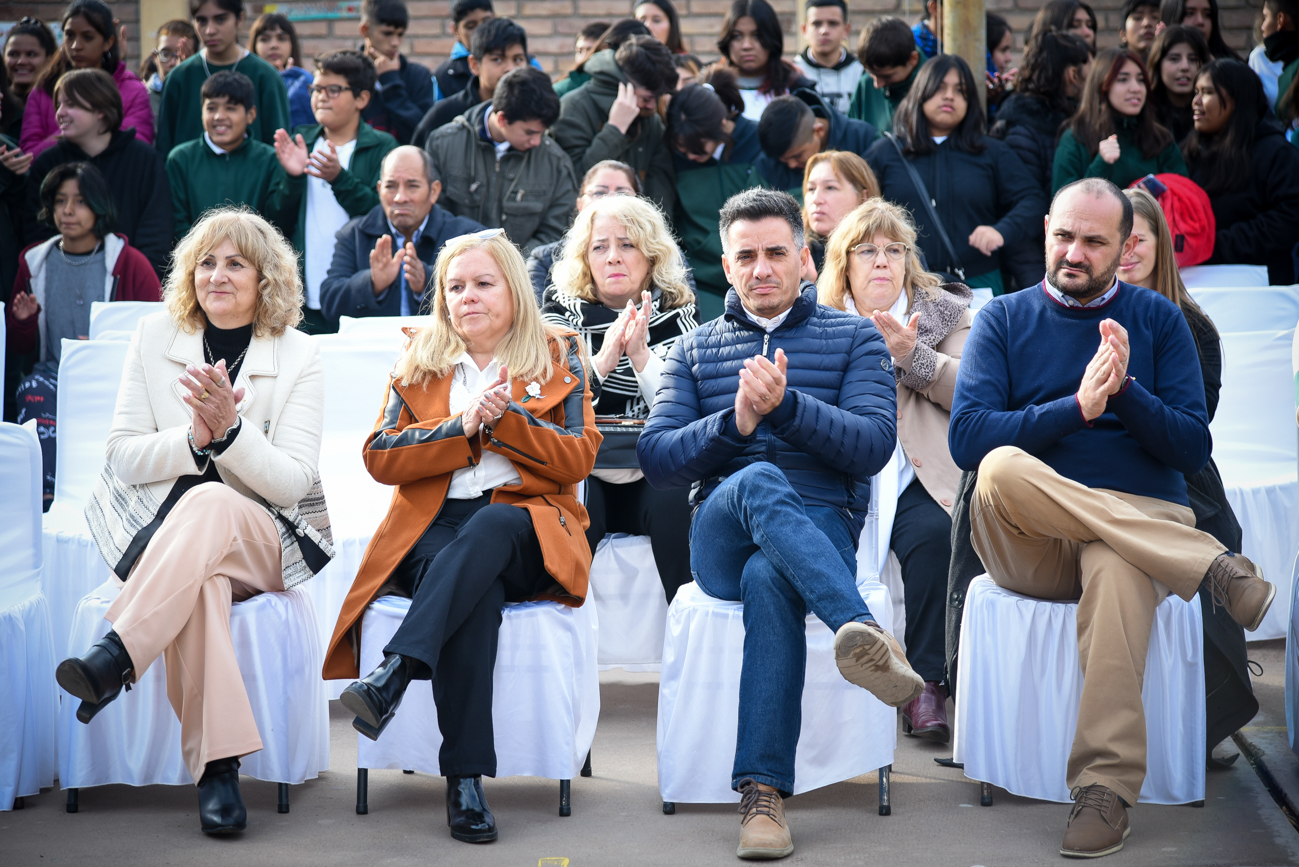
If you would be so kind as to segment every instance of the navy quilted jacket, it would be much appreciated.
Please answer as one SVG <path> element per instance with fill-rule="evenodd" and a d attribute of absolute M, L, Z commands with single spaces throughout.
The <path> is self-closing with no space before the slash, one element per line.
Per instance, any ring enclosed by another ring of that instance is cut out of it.
<path fill-rule="evenodd" d="M 887 347 L 869 319 L 817 305 L 815 286 L 806 282 L 787 319 L 770 335 L 748 318 L 734 289 L 728 291 L 725 317 L 708 322 L 679 340 L 668 355 L 656 401 L 638 445 L 638 460 L 650 484 L 662 488 L 693 485 L 692 502 L 700 502 L 724 477 L 760 460 L 778 465 L 806 503 L 848 509 L 860 527 L 869 505 L 869 481 L 894 453 L 896 433 L 896 388 Z M 743 360 L 761 354 L 773 359 L 778 347 L 786 352 L 788 385 L 783 402 L 761 422 L 750 437 L 742 437 L 734 421 L 734 404 Z"/>

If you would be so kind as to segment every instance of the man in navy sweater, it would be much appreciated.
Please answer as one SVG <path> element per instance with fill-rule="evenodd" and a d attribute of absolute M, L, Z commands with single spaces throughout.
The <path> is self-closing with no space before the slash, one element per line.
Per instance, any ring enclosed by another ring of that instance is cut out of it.
<path fill-rule="evenodd" d="M 806 617 L 809 610 L 835 632 L 835 659 L 843 676 L 895 708 L 918 696 L 925 686 L 891 635 L 875 622 L 855 584 L 855 550 L 869 503 L 869 480 L 892 456 L 896 437 L 896 392 L 887 347 L 869 320 L 818 305 L 815 285 L 800 285 L 800 274 L 810 261 L 798 203 L 786 193 L 752 188 L 729 199 L 718 216 L 725 274 L 734 288 L 728 293 L 726 314 L 679 339 L 666 359 L 657 399 L 637 446 L 640 465 L 651 485 L 662 488 L 692 485 L 691 568 L 700 590 L 717 598 L 743 602 L 745 632 L 733 787 L 742 794 L 741 859 L 778 859 L 794 851 L 781 800 L 792 793 L 806 659 Z"/>
<path fill-rule="evenodd" d="M 1008 589 L 1044 599 L 1079 600 L 1077 618 L 1080 661 L 1085 678 L 1067 777 L 1075 802 L 1060 854 L 1091 858 L 1120 850 L 1130 829 L 1126 808 L 1137 801 L 1145 775 L 1147 735 L 1140 691 L 1155 608 L 1169 590 L 1188 602 L 1207 581 L 1217 602 L 1248 630 L 1257 629 L 1276 592 L 1251 562 L 1194 528 L 1184 477 L 1200 470 L 1210 458 L 1211 442 L 1196 345 L 1179 309 L 1161 294 L 1116 280 L 1118 262 L 1134 245 L 1132 205 L 1115 186 L 1103 179 L 1084 179 L 1059 190 L 1046 220 L 1046 279 L 1036 287 L 994 299 L 976 318 L 963 355 L 952 407 L 948 444 L 959 467 L 980 472 L 971 506 L 971 540 L 994 582 Z"/>

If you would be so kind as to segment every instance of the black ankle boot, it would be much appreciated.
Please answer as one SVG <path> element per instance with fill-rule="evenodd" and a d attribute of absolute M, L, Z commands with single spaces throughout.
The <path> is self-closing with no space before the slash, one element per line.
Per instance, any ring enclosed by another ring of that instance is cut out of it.
<path fill-rule="evenodd" d="M 238 778 L 239 760 L 235 756 L 208 762 L 205 767 L 205 771 L 198 784 L 199 814 L 202 831 L 207 834 L 225 834 L 244 830 L 246 826 L 246 809 L 241 796 Z"/>
<path fill-rule="evenodd" d="M 110 631 L 80 658 L 73 657 L 62 661 L 56 671 L 56 680 L 63 689 L 82 700 L 77 712 L 77 720 L 87 724 L 105 706 L 120 694 L 124 685 L 129 691 L 134 675 L 134 665 L 116 631 Z"/>
<path fill-rule="evenodd" d="M 480 776 L 453 777 L 448 775 L 446 801 L 449 827 L 452 837 L 463 842 L 480 843 L 495 841 L 498 835 L 494 817 L 487 803 L 482 787 Z"/>
<path fill-rule="evenodd" d="M 411 679 L 411 669 L 405 658 L 398 654 L 391 653 L 386 655 L 382 664 L 360 681 L 355 682 L 345 689 L 340 697 L 342 705 L 356 715 L 352 725 L 358 732 L 376 741 L 393 717 Z"/>

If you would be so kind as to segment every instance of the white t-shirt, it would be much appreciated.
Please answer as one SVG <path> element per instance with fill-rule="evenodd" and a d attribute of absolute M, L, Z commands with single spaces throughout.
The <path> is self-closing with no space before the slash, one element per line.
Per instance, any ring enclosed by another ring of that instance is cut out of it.
<path fill-rule="evenodd" d="M 896 442 L 894 458 L 885 468 L 886 472 L 889 466 L 895 466 L 898 474 L 898 495 L 902 493 L 915 478 L 914 468 L 906 455 L 901 439 L 899 437 Z M 902 291 L 889 310 L 890 316 L 905 326 L 909 320 L 907 313 L 909 302 L 906 292 Z M 869 314 L 873 311 L 861 311 L 857 306 L 854 300 L 850 294 L 845 300 L 846 309 L 864 316 Z"/>
<path fill-rule="evenodd" d="M 336 200 L 330 183 L 308 174 L 306 212 L 304 232 L 305 288 L 307 308 L 320 310 L 320 285 L 328 274 L 336 241 L 335 235 L 351 217 Z M 356 146 L 355 139 L 340 147 L 336 147 L 339 161 L 343 169 L 347 169 Z M 322 134 L 312 149 L 313 153 L 327 151 L 326 136 Z"/>
<path fill-rule="evenodd" d="M 522 479 L 512 462 L 498 453 L 483 448 L 480 462 L 472 467 L 465 467 L 454 471 L 446 495 L 448 499 L 474 499 L 500 486 L 521 484 Z M 452 383 L 449 395 L 449 408 L 452 415 L 464 412 L 474 398 L 495 381 L 499 375 L 500 363 L 494 359 L 481 371 L 467 352 L 461 355 L 452 374 Z"/>
<path fill-rule="evenodd" d="M 738 81 L 742 98 L 745 106 L 742 116 L 755 122 L 759 121 L 766 107 L 775 97 L 771 92 L 763 93 L 758 90 L 763 78 L 754 78 L 740 77 Z"/>

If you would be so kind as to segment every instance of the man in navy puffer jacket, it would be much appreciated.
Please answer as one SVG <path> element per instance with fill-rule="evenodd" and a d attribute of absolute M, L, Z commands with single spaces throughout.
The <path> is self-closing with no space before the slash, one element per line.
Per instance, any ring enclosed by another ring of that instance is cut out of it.
<path fill-rule="evenodd" d="M 750 188 L 728 200 L 719 217 L 724 269 L 731 284 L 725 316 L 681 338 L 667 356 L 657 400 L 638 444 L 639 463 L 651 485 L 667 488 L 692 484 L 691 569 L 700 588 L 714 597 L 744 602 L 745 639 L 733 787 L 742 793 L 741 858 L 778 858 L 793 851 L 781 799 L 792 792 L 806 657 L 805 618 L 809 609 L 834 631 L 836 660 L 845 678 L 899 707 L 924 689 L 896 642 L 873 619 L 855 585 L 855 549 L 869 501 L 869 479 L 883 467 L 895 449 L 896 393 L 889 354 L 870 320 L 817 305 L 815 286 L 800 284 L 799 274 L 809 261 L 798 203 L 784 192 Z"/>

